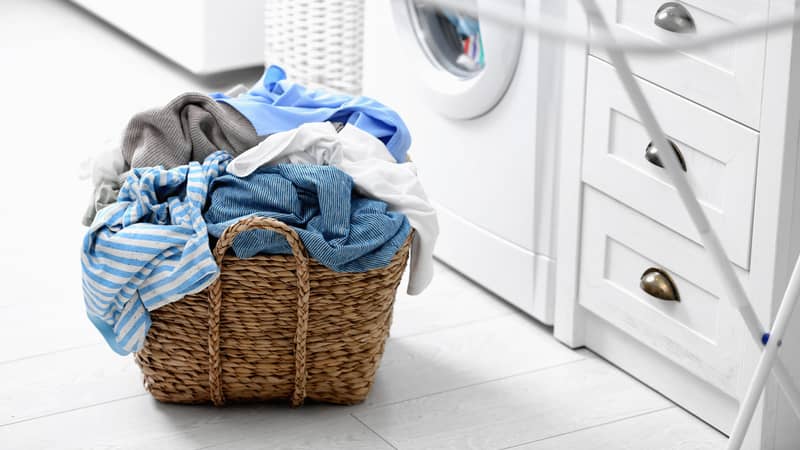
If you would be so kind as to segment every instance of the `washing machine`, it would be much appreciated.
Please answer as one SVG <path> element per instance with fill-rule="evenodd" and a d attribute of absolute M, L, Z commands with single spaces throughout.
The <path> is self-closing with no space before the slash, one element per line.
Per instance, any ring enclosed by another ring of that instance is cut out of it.
<path fill-rule="evenodd" d="M 441 232 L 435 254 L 440 260 L 542 322 L 552 325 L 555 260 L 557 134 L 561 69 L 561 49 L 529 33 L 487 19 L 442 8 L 421 0 L 370 0 L 365 2 L 364 92 L 399 111 L 412 133 L 411 156 L 429 195 L 438 210 Z M 534 19 L 563 15 L 561 0 L 472 0 L 478 10 L 500 6 Z"/>

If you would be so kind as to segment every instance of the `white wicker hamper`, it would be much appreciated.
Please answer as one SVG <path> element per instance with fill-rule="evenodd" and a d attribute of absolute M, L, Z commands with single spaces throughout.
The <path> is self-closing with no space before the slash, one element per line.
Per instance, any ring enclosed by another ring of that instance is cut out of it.
<path fill-rule="evenodd" d="M 362 83 L 363 15 L 364 0 L 265 0 L 265 64 L 278 64 L 285 69 L 289 78 L 310 86 L 321 87 L 356 95 L 361 93 Z"/>

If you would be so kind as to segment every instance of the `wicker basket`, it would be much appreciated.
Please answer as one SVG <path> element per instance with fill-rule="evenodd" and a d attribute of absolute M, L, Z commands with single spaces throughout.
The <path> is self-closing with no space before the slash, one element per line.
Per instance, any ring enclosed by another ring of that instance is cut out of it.
<path fill-rule="evenodd" d="M 364 0 L 265 0 L 265 64 L 278 64 L 285 69 L 290 79 L 312 87 L 322 87 L 354 95 L 360 95 L 362 88 Z"/>
<path fill-rule="evenodd" d="M 156 399 L 167 402 L 223 404 L 227 401 L 254 401 L 289 399 L 293 405 L 299 405 L 307 398 L 331 403 L 352 404 L 363 401 L 369 392 L 388 336 L 395 294 L 405 268 L 410 246 L 411 235 L 387 267 L 362 273 L 336 273 L 308 258 L 299 237 L 291 227 L 272 219 L 250 217 L 228 228 L 216 244 L 214 255 L 221 268 L 221 277 L 205 290 L 151 312 L 152 323 L 143 348 L 135 356 L 143 373 L 145 387 Z M 246 260 L 226 254 L 236 235 L 250 229 L 268 229 L 284 234 L 295 255 L 261 255 Z"/>

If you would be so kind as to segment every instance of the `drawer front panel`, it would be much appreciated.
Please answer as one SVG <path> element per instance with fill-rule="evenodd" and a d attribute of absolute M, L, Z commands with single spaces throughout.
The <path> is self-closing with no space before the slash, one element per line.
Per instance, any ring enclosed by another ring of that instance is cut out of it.
<path fill-rule="evenodd" d="M 756 37 L 703 49 L 656 56 L 631 57 L 631 66 L 637 75 L 754 128 L 759 129 L 766 35 L 762 34 Z M 696 33 L 678 33 L 666 30 L 656 25 L 654 20 L 656 13 L 666 1 L 660 0 L 600 0 L 599 4 L 615 34 L 620 40 L 648 43 L 668 43 L 682 40 L 732 27 L 742 23 L 766 17 L 768 10 L 768 0 L 692 0 L 678 2 L 690 13 L 696 28 Z M 597 49 L 591 49 L 591 53 L 608 60 L 607 55 Z"/>
<path fill-rule="evenodd" d="M 720 294 L 720 284 L 713 271 L 709 257 L 700 246 L 674 233 L 587 185 L 585 192 L 579 294 L 579 304 L 635 339 L 731 396 L 736 396 L 739 375 L 740 349 L 747 335 L 734 308 Z M 668 275 L 677 290 L 680 301 L 662 300 L 644 292 L 640 286 L 640 280 L 644 272 L 651 268 L 659 269 Z M 746 273 L 740 270 L 740 276 L 746 279 Z"/>
<path fill-rule="evenodd" d="M 718 232 L 731 261 L 748 270 L 750 252 L 758 144 L 758 133 L 651 84 L 642 82 L 642 87 L 666 133 L 679 149 L 686 163 L 689 178 L 712 225 Z M 585 181 L 683 235 L 699 243 L 700 238 L 665 170 L 644 158 L 650 140 L 616 76 L 615 70 L 602 61 L 590 58 L 587 91 L 583 163 L 583 177 Z"/>

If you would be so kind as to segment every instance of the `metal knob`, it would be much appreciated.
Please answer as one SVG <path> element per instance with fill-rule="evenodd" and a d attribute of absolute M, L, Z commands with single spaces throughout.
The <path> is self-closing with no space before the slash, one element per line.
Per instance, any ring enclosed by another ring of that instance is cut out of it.
<path fill-rule="evenodd" d="M 661 300 L 680 302 L 680 297 L 674 282 L 666 272 L 658 268 L 650 267 L 642 275 L 640 279 L 640 288 L 646 293 Z"/>
<path fill-rule="evenodd" d="M 657 11 L 654 18 L 655 25 L 667 31 L 678 33 L 692 33 L 696 31 L 696 28 L 694 20 L 687 8 L 681 4 L 676 2 L 666 2 Z"/>
<path fill-rule="evenodd" d="M 651 141 L 646 148 L 645 154 L 645 158 L 651 163 L 659 167 L 664 168 L 663 162 L 662 162 L 658 153 L 658 150 Z M 687 166 L 684 158 L 681 151 L 674 142 L 668 141 L 676 155 L 683 170 L 685 173 L 687 170 Z"/>

